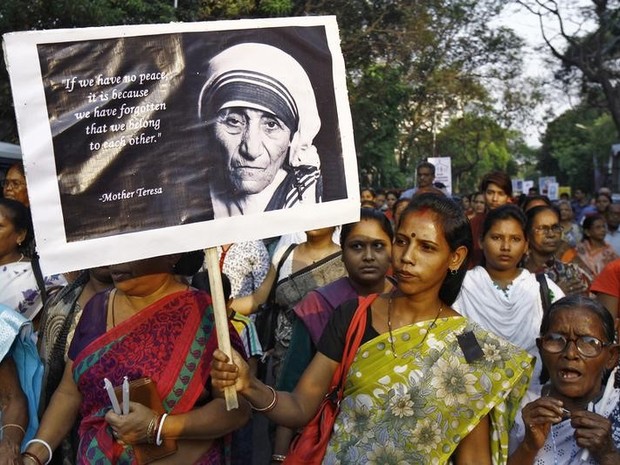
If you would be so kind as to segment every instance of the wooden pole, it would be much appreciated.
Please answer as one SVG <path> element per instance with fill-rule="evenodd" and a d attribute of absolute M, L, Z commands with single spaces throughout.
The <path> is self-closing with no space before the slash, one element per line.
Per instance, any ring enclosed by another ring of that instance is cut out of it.
<path fill-rule="evenodd" d="M 221 272 L 216 247 L 206 248 L 207 267 L 213 307 L 217 332 L 219 348 L 232 360 L 232 351 L 230 341 L 227 310 L 222 287 Z M 227 410 L 238 408 L 238 401 L 236 391 L 233 385 L 224 390 Z"/>

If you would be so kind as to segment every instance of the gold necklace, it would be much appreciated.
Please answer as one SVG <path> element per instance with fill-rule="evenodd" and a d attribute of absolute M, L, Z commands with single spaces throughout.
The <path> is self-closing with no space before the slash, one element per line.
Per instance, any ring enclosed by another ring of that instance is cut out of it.
<path fill-rule="evenodd" d="M 391 314 L 392 310 L 392 301 L 393 293 L 390 293 L 388 304 L 388 313 L 387 318 L 388 330 L 390 339 L 390 343 L 392 352 L 394 358 L 399 358 L 395 350 L 395 346 L 394 339 L 392 331 Z M 443 302 L 441 302 L 440 306 L 434 318 L 428 327 L 420 343 L 416 344 L 412 349 L 416 349 L 422 346 L 431 329 L 435 324 L 443 308 Z"/>

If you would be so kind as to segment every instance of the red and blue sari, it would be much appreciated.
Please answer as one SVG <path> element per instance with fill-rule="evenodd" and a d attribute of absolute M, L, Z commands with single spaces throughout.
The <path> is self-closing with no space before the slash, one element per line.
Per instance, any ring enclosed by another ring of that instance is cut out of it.
<path fill-rule="evenodd" d="M 131 380 L 148 377 L 154 380 L 165 410 L 170 414 L 184 413 L 194 408 L 198 400 L 203 397 L 208 385 L 213 351 L 217 348 L 214 316 L 209 295 L 201 291 L 189 290 L 175 293 L 161 299 L 115 327 L 88 342 L 92 329 L 103 314 L 104 329 L 109 292 L 96 295 L 85 308 L 84 317 L 78 326 L 75 338 L 86 340 L 87 344 L 75 358 L 73 368 L 74 379 L 83 397 L 80 412 L 82 419 L 79 429 L 78 463 L 99 464 L 136 464 L 132 446 L 121 445 L 113 438 L 111 429 L 103 417 L 110 407 L 109 399 L 103 388 L 103 379 L 107 378 L 116 386 L 121 384 L 125 375 Z M 222 441 L 216 441 L 196 464 L 224 464 Z M 240 343 L 232 330 L 233 347 L 242 351 Z M 80 330 L 82 323 L 87 327 Z M 74 345 L 80 343 L 74 339 Z"/>

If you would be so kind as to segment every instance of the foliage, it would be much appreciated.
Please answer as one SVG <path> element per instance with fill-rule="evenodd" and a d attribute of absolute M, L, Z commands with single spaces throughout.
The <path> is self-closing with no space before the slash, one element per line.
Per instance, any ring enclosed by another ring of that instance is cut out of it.
<path fill-rule="evenodd" d="M 594 176 L 594 166 L 600 166 L 603 178 L 607 175 L 607 168 L 611 146 L 615 140 L 614 124 L 609 113 L 590 107 L 582 106 L 564 113 L 549 124 L 542 144 L 539 169 L 543 175 L 556 175 L 560 184 L 569 185 L 587 192 L 593 191 L 592 180 Z M 605 179 L 600 179 L 601 184 L 605 184 Z"/>
<path fill-rule="evenodd" d="M 576 77 L 581 78 L 583 95 L 593 92 L 604 96 L 607 109 L 615 125 L 616 132 L 620 137 L 620 69 L 617 65 L 620 54 L 620 3 L 616 0 L 591 0 L 588 5 L 576 10 L 555 0 L 520 0 L 519 2 L 539 17 L 541 29 L 547 48 L 553 56 L 560 61 L 563 67 L 556 75 L 572 85 Z M 578 26 L 575 32 L 569 32 L 569 25 Z M 594 27 L 588 27 L 593 23 Z"/>
<path fill-rule="evenodd" d="M 526 85 L 516 85 L 521 69 L 521 41 L 508 29 L 490 29 L 489 23 L 506 3 L 502 0 L 430 0 L 423 2 L 390 0 L 179 0 L 177 9 L 173 8 L 173 0 L 10 0 L 0 4 L 0 33 L 15 30 L 123 24 L 226 19 L 267 16 L 328 14 L 337 16 L 348 75 L 350 99 L 360 170 L 377 173 L 374 183 L 401 188 L 417 162 L 430 156 L 453 154 L 458 181 L 472 184 L 467 179 L 488 167 L 509 167 L 506 161 L 508 151 L 506 130 L 532 102 L 533 89 Z M 0 139 L 13 141 L 17 139 L 6 71 L 0 72 Z M 478 120 L 482 146 L 473 146 L 475 114 Z"/>
<path fill-rule="evenodd" d="M 385 186 L 403 186 L 405 181 L 403 176 L 398 169 L 394 156 L 396 145 L 400 131 L 401 120 L 405 117 L 403 103 L 408 100 L 408 88 L 403 82 L 403 71 L 401 67 L 384 65 L 370 65 L 368 69 L 364 72 L 355 87 L 356 92 L 350 99 L 352 114 L 365 116 L 353 118 L 354 131 L 358 150 L 358 162 L 360 170 L 371 172 L 377 160 L 385 156 L 385 161 L 381 166 L 378 179 L 374 179 L 375 184 Z"/>
<path fill-rule="evenodd" d="M 479 179 L 487 172 L 493 170 L 503 170 L 509 172 L 515 168 L 510 163 L 512 157 L 509 150 L 509 141 L 512 136 L 511 132 L 499 125 L 494 119 L 489 116 L 472 113 L 466 113 L 460 118 L 454 119 L 438 134 L 437 141 L 438 150 L 441 155 L 451 157 L 452 163 L 453 189 L 459 192 L 475 192 Z"/>
<path fill-rule="evenodd" d="M 520 41 L 509 29 L 489 29 L 489 20 L 500 12 L 504 2 L 493 0 L 431 0 L 424 2 L 337 0 L 328 2 L 319 0 L 296 3 L 295 12 L 299 14 L 337 14 L 349 78 L 349 88 L 360 163 L 366 169 L 374 165 L 381 174 L 374 179 L 391 183 L 395 153 L 398 171 L 411 177 L 415 164 L 428 157 L 440 155 L 436 141 L 450 119 L 461 114 L 474 103 L 479 111 L 484 106 L 491 113 L 493 98 L 489 90 L 492 83 L 500 88 L 500 93 L 507 92 L 511 80 L 520 73 Z M 389 68 L 391 72 L 380 76 L 367 76 L 376 72 L 379 66 Z M 511 109 L 503 112 L 506 122 L 510 121 Z"/>

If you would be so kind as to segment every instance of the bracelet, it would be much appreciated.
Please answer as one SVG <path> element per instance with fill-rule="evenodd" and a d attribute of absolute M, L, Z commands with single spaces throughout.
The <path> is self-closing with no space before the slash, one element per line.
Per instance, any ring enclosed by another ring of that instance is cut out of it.
<path fill-rule="evenodd" d="M 271 457 L 271 461 L 274 462 L 285 462 L 283 461 L 287 458 L 286 457 L 285 455 L 277 454 L 273 454 Z"/>
<path fill-rule="evenodd" d="M 25 436 L 25 430 L 21 425 L 17 424 L 13 424 L 9 423 L 9 424 L 4 425 L 1 427 L 0 428 L 0 432 L 4 431 L 5 428 L 7 428 L 11 427 L 19 429 Z"/>
<path fill-rule="evenodd" d="M 270 387 L 272 386 L 267 385 L 266 387 L 272 392 L 273 396 L 271 403 L 267 406 L 263 408 L 259 408 L 255 407 L 252 403 L 248 401 L 249 402 L 252 409 L 258 412 L 266 413 L 274 409 L 278 401 L 278 397 L 277 393 L 274 388 Z"/>
<path fill-rule="evenodd" d="M 155 442 L 155 435 L 157 426 L 158 416 L 154 416 L 150 421 L 146 432 L 146 442 L 149 444 L 154 444 Z"/>
<path fill-rule="evenodd" d="M 163 442 L 162 434 L 163 426 L 164 422 L 168 416 L 168 415 L 169 414 L 165 413 L 160 417 L 160 420 L 159 425 L 157 429 L 157 434 L 155 443 L 157 446 L 161 446 Z"/>
<path fill-rule="evenodd" d="M 40 439 L 35 438 L 29 441 L 28 441 L 24 447 L 24 449 L 27 449 L 30 444 L 37 443 L 42 444 L 47 450 L 48 454 L 48 458 L 46 462 L 42 465 L 47 465 L 51 462 L 53 454 L 53 452 L 50 445 L 45 441 L 41 439 Z"/>
<path fill-rule="evenodd" d="M 26 451 L 22 453 L 22 455 L 23 457 L 28 458 L 35 462 L 38 465 L 43 465 L 39 458 L 35 455 L 29 452 Z"/>

